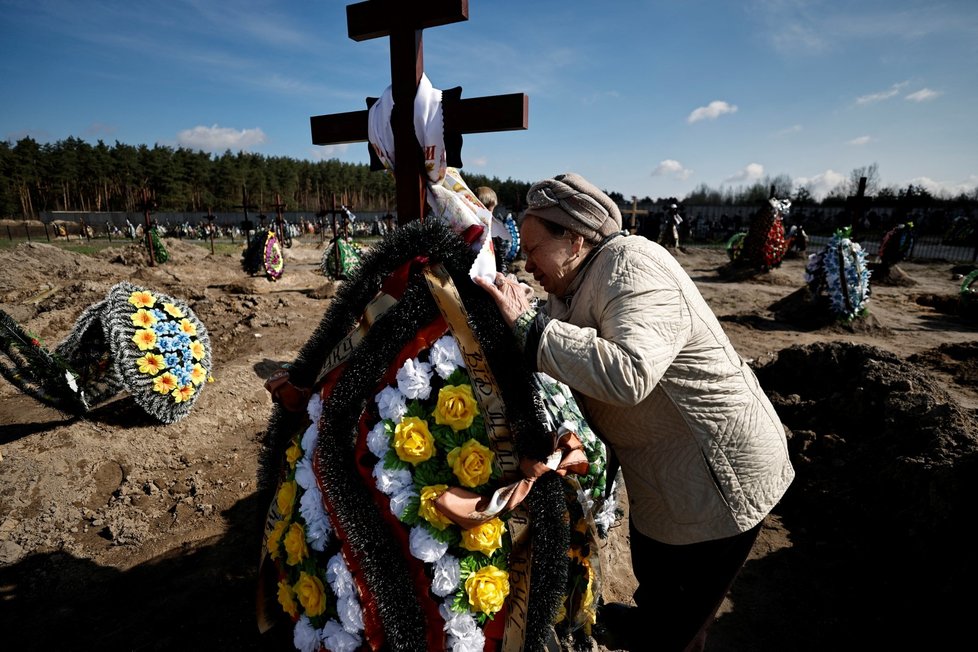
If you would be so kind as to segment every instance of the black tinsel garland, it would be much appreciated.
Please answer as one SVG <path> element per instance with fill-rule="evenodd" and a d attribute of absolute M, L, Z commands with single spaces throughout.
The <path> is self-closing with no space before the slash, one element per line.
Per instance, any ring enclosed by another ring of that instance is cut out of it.
<path fill-rule="evenodd" d="M 420 650 L 426 647 L 425 620 L 401 549 L 355 470 L 354 448 L 359 418 L 393 359 L 420 328 L 439 314 L 419 270 L 415 270 L 402 300 L 372 327 L 363 342 L 355 349 L 323 407 L 318 453 L 323 487 L 350 545 L 362 555 L 362 570 L 376 600 L 390 649 Z M 515 340 L 489 296 L 469 280 L 467 272 L 475 257 L 468 245 L 444 225 L 430 222 L 409 224 L 393 232 L 369 253 L 342 287 L 317 328 L 292 365 L 291 380 L 299 386 L 311 386 L 323 359 L 350 329 L 391 272 L 418 255 L 446 265 L 470 314 L 470 321 L 500 387 L 518 453 L 541 460 L 553 450 L 552 436 L 544 430 L 540 402 L 530 383 L 530 371 L 513 362 L 521 358 Z M 543 650 L 552 623 L 561 602 L 566 581 L 569 526 L 560 479 L 553 473 L 537 481 L 527 503 L 532 517 L 533 555 L 526 650 Z M 270 464 L 278 464 L 289 438 L 305 421 L 305 414 L 292 414 L 276 407 L 266 435 L 268 455 L 262 461 L 265 489 L 273 490 Z"/>

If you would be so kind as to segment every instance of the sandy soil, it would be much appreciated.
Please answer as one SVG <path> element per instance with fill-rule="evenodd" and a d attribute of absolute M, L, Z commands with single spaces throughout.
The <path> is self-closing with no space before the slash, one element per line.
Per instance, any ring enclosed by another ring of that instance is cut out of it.
<path fill-rule="evenodd" d="M 43 244 L 23 245 L 0 254 L 0 306 L 52 348 L 65 336 L 83 309 L 102 298 L 113 284 L 123 279 L 185 299 L 208 328 L 213 346 L 214 377 L 187 418 L 167 427 L 153 422 L 124 396 L 81 419 L 71 419 L 24 396 L 6 382 L 0 382 L 0 626 L 9 649 L 106 649 L 110 650 L 271 649 L 276 641 L 260 637 L 255 624 L 254 590 L 264 506 L 254 494 L 262 434 L 272 408 L 262 380 L 281 364 L 292 359 L 323 313 L 336 286 L 318 271 L 322 250 L 318 242 L 298 242 L 286 252 L 286 274 L 277 283 L 242 273 L 238 254 L 218 254 L 189 243 L 168 240 L 171 261 L 149 268 L 133 247 L 121 247 L 90 258 Z M 803 286 L 803 259 L 788 259 L 778 270 L 736 283 L 723 280 L 716 272 L 727 261 L 724 251 L 693 249 L 676 254 L 722 321 L 739 352 L 759 367 L 772 363 L 788 347 L 824 342 L 869 344 L 905 360 L 929 361 L 925 373 L 972 428 L 978 409 L 974 352 L 957 357 L 941 354 L 940 345 L 974 343 L 978 329 L 974 321 L 938 308 L 921 297 L 953 297 L 957 289 L 950 263 L 902 263 L 914 286 L 874 286 L 869 326 L 813 328 L 776 320 L 769 306 Z M 714 652 L 738 650 L 815 650 L 846 639 L 858 618 L 832 607 L 833 596 L 844 590 L 827 579 L 839 557 L 820 556 L 822 538 L 798 515 L 779 512 L 768 518 L 749 561 L 721 611 L 707 647 Z M 602 553 L 605 601 L 628 602 L 634 586 L 627 549 L 627 524 L 614 528 Z"/>

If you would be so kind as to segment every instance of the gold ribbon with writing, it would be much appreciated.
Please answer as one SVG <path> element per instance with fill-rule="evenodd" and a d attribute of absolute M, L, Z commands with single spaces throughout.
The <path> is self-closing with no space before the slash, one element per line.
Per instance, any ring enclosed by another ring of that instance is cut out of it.
<path fill-rule="evenodd" d="M 319 384 L 330 372 L 346 360 L 366 335 L 372 325 L 385 313 L 397 303 L 397 299 L 387 293 L 379 292 L 367 305 L 356 327 L 351 330 L 346 337 L 337 344 L 326 358 L 314 384 Z"/>

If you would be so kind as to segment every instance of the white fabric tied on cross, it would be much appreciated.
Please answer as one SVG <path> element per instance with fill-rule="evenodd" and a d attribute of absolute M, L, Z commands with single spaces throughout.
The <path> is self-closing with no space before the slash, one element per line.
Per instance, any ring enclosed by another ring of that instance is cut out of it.
<path fill-rule="evenodd" d="M 460 235 L 473 226 L 482 226 L 482 235 L 472 246 L 478 253 L 475 261 L 469 272 L 471 278 L 483 277 L 492 283 L 495 279 L 496 269 L 491 240 L 492 215 L 468 187 L 457 169 L 448 167 L 444 136 L 444 122 L 442 106 L 442 92 L 432 86 L 426 75 L 422 73 L 415 99 L 414 113 L 415 133 L 424 153 L 427 182 L 427 201 L 436 217 L 447 222 Z M 390 85 L 370 108 L 368 115 L 368 139 L 372 148 L 387 169 L 393 171 L 395 164 L 394 138 L 390 120 L 394 104 Z"/>

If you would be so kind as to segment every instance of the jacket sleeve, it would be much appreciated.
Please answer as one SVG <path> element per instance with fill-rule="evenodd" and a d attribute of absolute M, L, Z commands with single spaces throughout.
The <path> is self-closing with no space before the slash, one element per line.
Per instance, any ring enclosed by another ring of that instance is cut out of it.
<path fill-rule="evenodd" d="M 589 268 L 567 314 L 552 317 L 542 332 L 536 354 L 538 368 L 586 396 L 611 405 L 633 406 L 645 399 L 653 390 L 688 340 L 691 332 L 691 315 L 679 283 L 671 270 L 647 253 L 620 251 Z"/>

